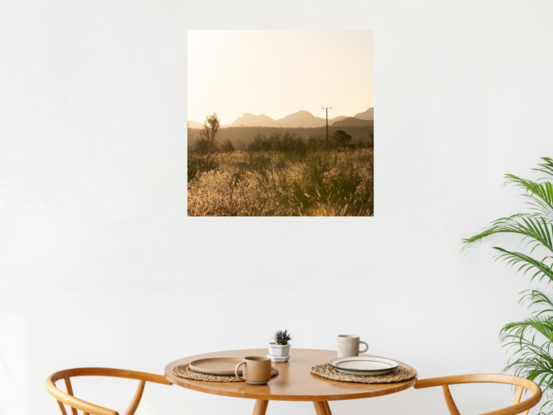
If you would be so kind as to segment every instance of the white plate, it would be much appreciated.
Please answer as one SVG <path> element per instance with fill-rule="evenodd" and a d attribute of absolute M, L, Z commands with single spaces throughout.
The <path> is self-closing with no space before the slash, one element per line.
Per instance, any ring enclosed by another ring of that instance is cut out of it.
<path fill-rule="evenodd" d="M 281 357 L 276 357 L 269 355 L 266 356 L 270 358 L 274 362 L 280 363 L 284 363 L 288 361 L 290 357 L 290 355 Z"/>
<path fill-rule="evenodd" d="M 359 357 L 348 357 L 335 359 L 329 362 L 330 365 L 337 369 L 340 373 L 363 376 L 371 376 L 382 375 L 390 372 L 397 368 L 399 364 L 393 360 L 381 358 L 373 357 L 357 356 Z"/>

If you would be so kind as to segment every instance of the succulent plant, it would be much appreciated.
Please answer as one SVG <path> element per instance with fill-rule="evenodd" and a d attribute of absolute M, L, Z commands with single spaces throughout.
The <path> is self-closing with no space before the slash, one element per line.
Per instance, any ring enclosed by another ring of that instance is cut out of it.
<path fill-rule="evenodd" d="M 287 345 L 288 341 L 292 340 L 291 336 L 290 335 L 286 330 L 283 331 L 277 331 L 274 336 L 274 338 L 275 342 L 279 345 Z"/>

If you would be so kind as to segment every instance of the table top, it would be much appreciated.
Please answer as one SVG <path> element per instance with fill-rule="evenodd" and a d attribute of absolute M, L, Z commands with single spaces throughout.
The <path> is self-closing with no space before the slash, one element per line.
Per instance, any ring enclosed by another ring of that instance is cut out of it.
<path fill-rule="evenodd" d="M 342 382 L 324 379 L 311 373 L 311 368 L 316 365 L 327 363 L 338 356 L 336 351 L 309 349 L 290 348 L 291 357 L 288 363 L 272 363 L 279 371 L 279 375 L 274 378 L 266 385 L 258 386 L 250 385 L 244 382 L 215 382 L 197 381 L 180 377 L 173 374 L 173 368 L 198 359 L 213 357 L 229 357 L 266 356 L 269 350 L 265 349 L 257 349 L 236 350 L 210 353 L 187 357 L 170 363 L 165 368 L 165 377 L 172 383 L 179 386 L 201 392 L 225 396 L 264 400 L 299 401 L 333 401 L 366 398 L 380 396 L 395 393 L 409 388 L 415 384 L 416 378 L 408 381 L 388 384 L 366 384 Z M 398 362 L 407 367 L 411 366 Z"/>

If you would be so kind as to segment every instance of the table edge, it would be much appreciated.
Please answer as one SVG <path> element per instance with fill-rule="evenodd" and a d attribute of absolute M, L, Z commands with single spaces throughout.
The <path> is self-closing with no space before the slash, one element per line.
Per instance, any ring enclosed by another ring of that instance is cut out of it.
<path fill-rule="evenodd" d="M 418 376 L 408 381 L 396 383 L 397 387 L 373 392 L 361 392 L 357 394 L 339 395 L 273 395 L 267 396 L 267 399 L 262 399 L 259 394 L 255 394 L 218 390 L 204 388 L 200 385 L 189 383 L 180 384 L 170 377 L 165 375 L 166 379 L 173 384 L 184 388 L 200 392 L 214 395 L 238 398 L 273 401 L 295 401 L 299 402 L 326 401 L 339 401 L 361 399 L 383 396 L 403 391 L 413 386 L 418 381 Z M 338 381 L 328 380 L 332 382 L 340 382 Z M 391 383 L 387 385 L 393 385 Z"/>

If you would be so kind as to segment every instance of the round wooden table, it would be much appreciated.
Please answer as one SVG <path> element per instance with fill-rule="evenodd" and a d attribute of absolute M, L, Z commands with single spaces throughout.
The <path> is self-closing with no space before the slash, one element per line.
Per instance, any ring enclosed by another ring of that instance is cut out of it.
<path fill-rule="evenodd" d="M 312 401 L 314 405 L 317 415 L 332 415 L 327 401 L 347 400 L 374 397 L 396 393 L 409 388 L 415 384 L 416 378 L 405 382 L 386 384 L 367 384 L 351 383 L 328 380 L 315 375 L 310 372 L 313 366 L 326 363 L 337 357 L 336 351 L 309 349 L 297 349 L 291 348 L 290 353 L 291 357 L 288 363 L 272 363 L 279 371 L 279 375 L 272 379 L 267 385 L 259 386 L 250 385 L 244 382 L 233 382 L 229 383 L 197 381 L 180 377 L 173 374 L 173 368 L 198 359 L 213 357 L 226 357 L 267 356 L 267 349 L 254 349 L 238 350 L 210 353 L 183 358 L 170 363 L 165 368 L 165 377 L 172 383 L 179 386 L 201 392 L 225 396 L 252 399 L 256 399 L 253 415 L 265 415 L 269 400 L 292 401 Z"/>

